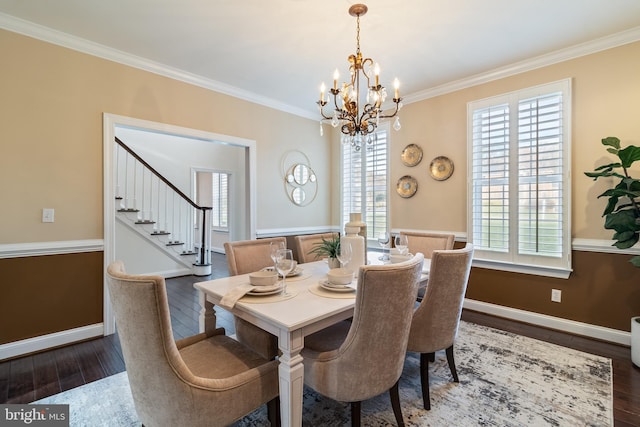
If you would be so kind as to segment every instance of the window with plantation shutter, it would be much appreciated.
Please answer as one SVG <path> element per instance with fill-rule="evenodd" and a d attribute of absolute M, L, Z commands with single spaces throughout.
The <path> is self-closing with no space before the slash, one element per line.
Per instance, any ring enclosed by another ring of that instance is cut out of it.
<path fill-rule="evenodd" d="M 468 241 L 474 243 L 476 264 L 486 267 L 566 278 L 571 270 L 570 191 L 570 79 L 557 82 L 474 102 L 468 103 L 469 209 Z"/>
<path fill-rule="evenodd" d="M 376 131 L 372 144 L 363 144 L 363 148 L 358 151 L 354 150 L 350 144 L 342 144 L 342 194 L 341 209 L 342 225 L 348 222 L 350 213 L 362 213 L 362 219 L 367 225 L 368 240 L 374 242 L 380 233 L 388 230 L 388 181 L 388 126 L 380 125 Z"/>
<path fill-rule="evenodd" d="M 212 201 L 212 216 L 211 220 L 212 228 L 219 230 L 228 230 L 228 188 L 229 174 L 225 173 L 212 173 L 212 190 L 213 194 Z"/>

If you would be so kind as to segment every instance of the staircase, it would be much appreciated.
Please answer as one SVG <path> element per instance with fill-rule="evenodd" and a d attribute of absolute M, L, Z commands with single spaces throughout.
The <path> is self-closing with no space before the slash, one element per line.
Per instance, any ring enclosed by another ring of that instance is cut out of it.
<path fill-rule="evenodd" d="M 116 136 L 115 140 L 116 190 L 117 209 L 116 220 L 154 245 L 179 264 L 191 270 L 192 274 L 199 276 L 211 275 L 210 251 L 211 239 L 210 214 L 211 208 L 199 206 L 146 162 Z"/>

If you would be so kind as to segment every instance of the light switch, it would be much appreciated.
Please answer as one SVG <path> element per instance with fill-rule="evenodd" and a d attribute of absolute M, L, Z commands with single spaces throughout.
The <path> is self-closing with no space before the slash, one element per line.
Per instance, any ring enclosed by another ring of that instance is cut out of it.
<path fill-rule="evenodd" d="M 53 223 L 54 221 L 54 209 L 50 208 L 44 208 L 42 212 L 42 222 L 45 223 Z"/>

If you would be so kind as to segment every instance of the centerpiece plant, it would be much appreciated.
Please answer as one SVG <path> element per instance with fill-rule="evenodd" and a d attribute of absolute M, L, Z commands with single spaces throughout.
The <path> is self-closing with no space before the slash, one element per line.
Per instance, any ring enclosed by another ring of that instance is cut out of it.
<path fill-rule="evenodd" d="M 320 258 L 327 257 L 330 268 L 336 268 L 340 266 L 338 259 L 338 255 L 340 254 L 340 237 L 337 233 L 336 235 L 328 239 L 323 237 L 321 241 L 314 244 L 313 248 L 309 252 L 309 254 L 314 254 Z"/>
<path fill-rule="evenodd" d="M 640 160 L 640 147 L 630 145 L 621 149 L 620 140 L 615 137 L 602 138 L 602 144 L 607 147 L 607 151 L 618 157 L 615 162 L 599 166 L 592 172 L 585 172 L 585 175 L 596 180 L 600 178 L 610 178 L 617 179 L 617 184 L 597 197 L 608 197 L 608 202 L 602 215 L 605 219 L 604 228 L 614 230 L 613 238 L 615 241 L 614 246 L 620 249 L 628 249 L 635 245 L 640 239 L 640 179 L 633 178 L 628 172 L 634 162 Z M 631 257 L 630 261 L 635 267 L 640 267 L 640 255 Z"/>

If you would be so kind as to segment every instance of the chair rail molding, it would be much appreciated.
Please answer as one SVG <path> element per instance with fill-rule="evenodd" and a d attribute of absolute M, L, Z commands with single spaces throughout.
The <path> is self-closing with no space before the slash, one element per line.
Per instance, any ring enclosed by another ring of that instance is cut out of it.
<path fill-rule="evenodd" d="M 0 244 L 0 259 L 49 255 L 80 253 L 91 252 L 98 252 L 104 250 L 104 241 L 101 239 L 92 239 L 88 240 L 57 241 L 45 242 L 36 242 L 8 244 Z"/>

